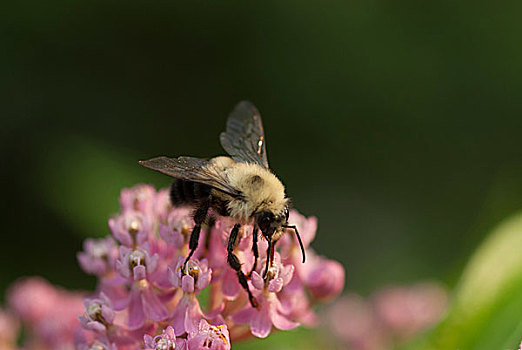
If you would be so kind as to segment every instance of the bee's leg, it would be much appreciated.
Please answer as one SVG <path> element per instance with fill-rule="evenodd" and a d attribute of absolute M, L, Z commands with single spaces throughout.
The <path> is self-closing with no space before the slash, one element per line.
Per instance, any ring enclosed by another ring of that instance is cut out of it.
<path fill-rule="evenodd" d="M 205 237 L 205 251 L 209 251 L 208 250 L 210 246 L 210 242 L 212 231 L 214 227 L 216 222 L 216 218 L 215 217 L 211 215 L 208 219 L 207 222 L 208 227 L 206 236 Z"/>
<path fill-rule="evenodd" d="M 184 262 L 183 267 L 183 272 L 186 272 L 186 265 L 194 253 L 197 248 L 200 235 L 201 227 L 207 215 L 210 204 L 210 197 L 201 202 L 199 207 L 195 210 L 193 218 L 194 219 L 195 225 L 192 231 L 189 241 L 189 246 L 190 252 Z"/>
<path fill-rule="evenodd" d="M 259 256 L 258 247 L 258 228 L 256 227 L 254 227 L 253 234 L 253 242 L 252 249 L 254 256 L 254 263 L 252 268 L 248 276 L 249 277 L 251 276 L 253 271 L 255 271 L 255 270 L 257 266 Z"/>
<path fill-rule="evenodd" d="M 263 278 L 265 278 L 267 274 L 269 269 L 271 266 L 274 259 L 274 250 L 276 241 L 272 241 L 272 239 L 267 239 L 268 243 L 268 246 L 266 256 L 266 264 L 265 269 L 263 273 Z"/>
<path fill-rule="evenodd" d="M 258 304 L 255 298 L 252 294 L 249 288 L 245 274 L 241 270 L 241 265 L 238 258 L 233 252 L 238 234 L 241 226 L 240 224 L 236 224 L 233 228 L 230 234 L 227 247 L 227 254 L 228 252 L 227 258 L 228 264 L 236 271 L 238 278 L 239 282 L 243 288 L 247 291 L 250 303 L 254 308 L 258 308 Z"/>

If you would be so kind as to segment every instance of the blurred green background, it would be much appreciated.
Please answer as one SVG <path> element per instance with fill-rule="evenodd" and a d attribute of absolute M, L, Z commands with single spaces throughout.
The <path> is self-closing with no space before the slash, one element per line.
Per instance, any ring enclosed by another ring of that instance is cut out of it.
<path fill-rule="evenodd" d="M 348 289 L 365 294 L 382 285 L 434 278 L 453 286 L 472 251 L 498 221 L 522 207 L 522 47 L 520 43 L 522 1 L 443 1 L 431 2 L 373 0 L 365 1 L 102 1 L 16 1 L 0 5 L 0 94 L 2 178 L 4 204 L 0 270 L 2 291 L 19 276 L 38 274 L 68 288 L 93 288 L 94 280 L 81 272 L 74 257 L 85 237 L 108 235 L 107 219 L 118 210 L 119 189 L 144 181 L 164 188 L 171 180 L 136 165 L 137 160 L 159 155 L 213 156 L 223 153 L 217 138 L 229 113 L 237 101 L 247 98 L 259 107 L 265 124 L 270 165 L 283 181 L 297 209 L 320 220 L 314 248 L 346 265 Z"/>

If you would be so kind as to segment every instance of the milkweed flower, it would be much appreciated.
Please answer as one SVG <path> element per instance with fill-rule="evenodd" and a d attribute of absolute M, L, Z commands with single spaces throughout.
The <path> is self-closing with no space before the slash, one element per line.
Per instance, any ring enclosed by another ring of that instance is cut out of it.
<path fill-rule="evenodd" d="M 141 244 L 147 240 L 153 229 L 153 224 L 147 214 L 131 210 L 127 210 L 120 215 L 109 220 L 109 224 L 113 237 L 124 246 L 131 247 Z"/>
<path fill-rule="evenodd" d="M 170 325 L 167 328 L 163 330 L 162 334 L 157 335 L 153 337 L 151 335 L 147 334 L 144 335 L 144 348 L 147 350 L 170 350 L 179 349 L 177 350 L 185 349 L 186 345 L 186 340 L 182 339 L 176 339 L 175 331 Z"/>
<path fill-rule="evenodd" d="M 403 343 L 418 333 L 426 330 L 440 320 L 446 310 L 448 302 L 447 290 L 437 283 L 429 282 L 424 282 L 411 285 L 401 286 L 389 286 L 376 291 L 370 297 L 366 299 L 354 294 L 347 295 L 336 301 L 330 308 L 328 315 L 329 328 L 341 343 L 346 344 L 350 349 L 359 350 L 371 350 L 392 349 L 395 345 Z"/>
<path fill-rule="evenodd" d="M 345 344 L 349 349 L 358 350 L 381 350 L 393 348 L 388 336 L 380 321 L 374 314 L 373 306 L 361 296 L 353 294 L 349 294 L 340 298 L 331 307 L 328 313 L 328 328 L 340 343 Z"/>
<path fill-rule="evenodd" d="M 258 258 L 256 263 L 253 251 L 253 226 L 247 224 L 241 228 L 234 247 L 227 247 L 229 235 L 235 223 L 229 218 L 220 217 L 213 213 L 201 230 L 198 247 L 187 261 L 190 238 L 194 225 L 191 208 L 172 207 L 167 189 L 156 191 L 152 186 L 140 184 L 122 191 L 119 200 L 122 210 L 108 220 L 108 236 L 100 239 L 87 239 L 77 257 L 80 267 L 88 274 L 96 277 L 96 287 L 92 293 L 72 293 L 56 288 L 44 280 L 36 278 L 21 281 L 13 286 L 8 294 L 8 303 L 15 316 L 27 327 L 30 338 L 26 344 L 28 348 L 37 343 L 41 349 L 72 349 L 135 350 L 139 349 L 170 350 L 229 350 L 233 342 L 250 337 L 264 338 L 275 330 L 290 330 L 302 324 L 312 326 L 317 321 L 313 306 L 340 293 L 344 285 L 344 270 L 341 265 L 316 254 L 310 245 L 316 233 L 317 223 L 316 218 L 307 218 L 294 211 L 290 212 L 290 222 L 295 223 L 302 236 L 309 258 L 306 264 L 301 263 L 301 253 L 295 237 L 290 231 L 275 246 L 274 261 L 266 268 L 268 243 L 261 235 L 258 241 Z M 253 308 L 246 292 L 239 282 L 237 273 L 227 263 L 228 248 L 239 260 L 248 285 L 259 305 Z"/>
<path fill-rule="evenodd" d="M 7 304 L 14 315 L 20 320 L 24 327 L 25 337 L 24 346 L 33 349 L 72 349 L 74 331 L 79 327 L 78 315 L 82 313 L 83 308 L 82 301 L 85 295 L 81 293 L 68 291 L 54 286 L 42 278 L 38 277 L 28 277 L 15 282 L 10 288 L 7 294 Z"/>
<path fill-rule="evenodd" d="M 276 259 L 273 264 L 266 273 L 266 278 L 264 278 L 256 271 L 253 272 L 251 282 L 255 289 L 255 295 L 260 305 L 259 309 L 255 309 L 251 307 L 247 306 L 243 309 L 232 316 L 232 321 L 241 324 L 249 324 L 252 335 L 262 338 L 267 337 L 270 333 L 273 326 L 281 330 L 289 330 L 297 327 L 299 323 L 293 321 L 287 316 L 290 310 L 283 307 L 277 295 L 291 280 L 294 272 L 294 265 L 285 266 Z"/>
<path fill-rule="evenodd" d="M 212 270 L 208 268 L 206 260 L 198 261 L 193 259 L 188 261 L 184 272 L 183 269 L 185 258 L 180 257 L 176 265 L 175 270 L 169 269 L 169 279 L 174 287 L 181 288 L 183 295 L 172 315 L 172 324 L 177 335 L 185 333 L 190 333 L 197 329 L 199 323 L 203 317 L 203 311 L 195 294 L 207 287 L 210 282 Z"/>
<path fill-rule="evenodd" d="M 107 338 L 101 339 L 93 339 L 86 337 L 86 333 L 79 331 L 75 340 L 75 345 L 74 349 L 81 350 L 118 350 L 123 347 L 119 347 L 114 343 L 110 343 Z"/>
<path fill-rule="evenodd" d="M 85 239 L 83 246 L 84 251 L 79 252 L 77 255 L 78 262 L 82 268 L 86 273 L 98 276 L 103 276 L 112 270 L 115 262 L 119 255 L 117 246 L 112 237 L 108 237 L 101 239 Z"/>
<path fill-rule="evenodd" d="M 186 208 L 180 208 L 180 209 L 173 211 L 168 214 L 167 223 L 159 223 L 159 233 L 162 239 L 170 245 L 177 249 L 182 249 L 185 245 L 195 224 L 190 214 L 190 210 Z"/>
<path fill-rule="evenodd" d="M 98 298 L 85 298 L 84 301 L 85 311 L 84 315 L 79 317 L 79 321 L 84 328 L 95 331 L 106 331 L 108 327 L 112 324 L 115 316 L 113 307 L 111 302 L 106 295 L 102 292 Z"/>
<path fill-rule="evenodd" d="M 328 300 L 334 297 L 340 293 L 344 287 L 345 277 L 345 270 L 339 262 L 315 255 L 311 250 L 308 255 L 308 261 L 297 269 L 302 281 L 307 287 L 311 295 L 318 300 Z"/>
<path fill-rule="evenodd" d="M 189 334 L 188 346 L 188 350 L 202 350 L 206 349 L 213 350 L 230 350 L 231 346 L 229 334 L 227 326 L 222 324 L 218 325 L 211 325 L 206 320 L 202 319 L 199 324 L 199 328 Z"/>
<path fill-rule="evenodd" d="M 153 186 L 146 184 L 139 184 L 131 188 L 126 188 L 122 189 L 120 196 L 120 204 L 122 212 L 135 211 L 147 214 L 153 214 L 156 207 L 157 199 L 156 200 L 157 194 L 155 189 Z"/>
<path fill-rule="evenodd" d="M 145 243 L 141 248 L 131 249 L 124 246 L 120 246 L 120 259 L 116 263 L 116 267 L 120 274 L 128 280 L 130 285 L 130 292 L 127 300 L 129 317 L 128 322 L 129 329 L 134 330 L 143 326 L 147 319 L 154 321 L 164 321 L 168 316 L 167 309 L 160 299 L 160 297 L 151 275 L 156 269 L 159 257 L 158 254 L 150 255 L 148 245 Z"/>
<path fill-rule="evenodd" d="M 372 302 L 375 307 L 376 314 L 386 327 L 394 333 L 401 340 L 408 339 L 413 335 L 428 328 L 440 319 L 446 310 L 448 302 L 448 295 L 446 289 L 440 285 L 432 282 L 416 283 L 410 286 L 393 286 L 382 289 L 378 291 L 374 294 Z"/>

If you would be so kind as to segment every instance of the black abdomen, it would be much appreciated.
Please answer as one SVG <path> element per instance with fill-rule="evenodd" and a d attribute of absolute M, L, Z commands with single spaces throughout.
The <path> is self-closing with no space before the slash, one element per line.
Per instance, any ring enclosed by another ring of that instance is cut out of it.
<path fill-rule="evenodd" d="M 171 201 L 174 206 L 181 205 L 188 205 L 195 204 L 209 197 L 211 189 L 209 186 L 194 182 L 177 179 L 173 182 L 170 191 L 170 197 Z"/>

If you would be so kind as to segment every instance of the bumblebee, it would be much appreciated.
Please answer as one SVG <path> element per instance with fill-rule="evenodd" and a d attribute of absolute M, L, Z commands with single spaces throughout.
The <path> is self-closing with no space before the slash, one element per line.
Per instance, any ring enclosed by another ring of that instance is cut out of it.
<path fill-rule="evenodd" d="M 254 228 L 252 233 L 253 239 L 252 251 L 255 259 L 252 271 L 256 268 L 259 255 L 257 246 L 259 230 L 268 243 L 266 264 L 264 276 L 273 262 L 275 244 L 287 229 L 293 229 L 300 245 L 304 264 L 305 258 L 305 251 L 296 226 L 288 224 L 289 212 L 289 200 L 285 193 L 285 188 L 280 180 L 270 171 L 267 159 L 266 144 L 261 118 L 257 108 L 247 101 L 238 103 L 228 118 L 225 131 L 220 134 L 221 145 L 229 155 L 206 159 L 184 156 L 173 158 L 162 156 L 138 162 L 144 166 L 175 178 L 170 190 L 171 203 L 175 206 L 191 206 L 195 209 L 193 216 L 195 224 L 190 237 L 189 244 L 190 251 L 185 261 L 184 267 L 197 248 L 202 224 L 206 221 L 210 208 L 218 215 L 231 217 L 236 223 L 229 236 L 227 248 L 227 262 L 236 272 L 240 284 L 246 291 L 252 306 L 257 307 L 258 303 L 249 289 L 247 278 L 241 269 L 240 261 L 233 252 L 241 225 L 252 224 Z"/>

